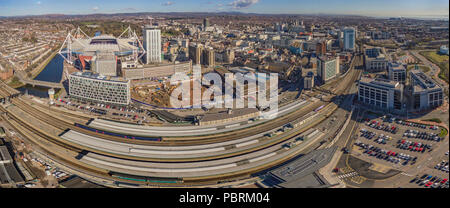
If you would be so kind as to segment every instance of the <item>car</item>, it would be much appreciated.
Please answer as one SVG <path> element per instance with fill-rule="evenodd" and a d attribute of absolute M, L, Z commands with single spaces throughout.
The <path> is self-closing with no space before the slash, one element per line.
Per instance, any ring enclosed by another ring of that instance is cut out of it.
<path fill-rule="evenodd" d="M 431 182 L 426 183 L 425 186 L 425 187 L 429 187 L 434 183 L 430 181 Z"/>
<path fill-rule="evenodd" d="M 421 186 L 428 183 L 430 181 L 426 180 L 422 180 L 419 184 L 419 186 Z"/>

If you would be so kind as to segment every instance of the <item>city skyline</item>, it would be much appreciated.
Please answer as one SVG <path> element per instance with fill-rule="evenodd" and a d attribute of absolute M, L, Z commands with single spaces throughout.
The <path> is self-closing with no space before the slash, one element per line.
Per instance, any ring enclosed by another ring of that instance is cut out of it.
<path fill-rule="evenodd" d="M 210 13 L 225 12 L 260 13 L 263 14 L 321 14 L 344 15 L 359 15 L 377 17 L 397 17 L 444 18 L 448 19 L 449 11 L 449 5 L 448 1 L 436 0 L 426 1 L 422 0 L 408 1 L 401 0 L 392 2 L 385 0 L 374 2 L 349 0 L 344 2 L 328 0 L 320 0 L 312 2 L 304 1 L 280 0 L 275 2 L 267 0 L 185 0 L 187 1 L 173 0 L 169 1 L 163 0 L 149 2 L 138 0 L 131 0 L 126 2 L 120 1 L 110 1 L 100 0 L 90 1 L 82 0 L 75 3 L 71 3 L 52 0 L 6 0 L 0 2 L 0 16 L 19 16 L 34 15 L 57 14 L 75 15 L 96 14 L 132 13 L 145 12 L 212 12 Z"/>

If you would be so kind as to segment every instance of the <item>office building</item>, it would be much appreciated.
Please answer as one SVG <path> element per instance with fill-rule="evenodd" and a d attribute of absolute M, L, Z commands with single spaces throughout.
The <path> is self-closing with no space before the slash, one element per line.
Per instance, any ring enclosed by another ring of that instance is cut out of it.
<path fill-rule="evenodd" d="M 372 72 L 379 72 L 386 71 L 388 67 L 388 61 L 385 54 L 384 49 L 379 47 L 374 47 L 372 48 L 367 48 L 365 51 L 365 67 L 367 71 Z"/>
<path fill-rule="evenodd" d="M 161 31 L 155 27 L 148 27 L 148 26 L 144 28 L 143 32 L 143 36 L 144 48 L 146 52 L 145 58 L 145 62 L 146 64 L 155 63 L 159 63 L 162 61 L 161 54 Z"/>
<path fill-rule="evenodd" d="M 208 67 L 214 67 L 215 65 L 215 53 L 213 48 L 211 47 L 207 47 L 203 52 L 203 65 L 204 65 Z"/>
<path fill-rule="evenodd" d="M 201 65 L 203 61 L 202 57 L 203 53 L 203 45 L 201 44 L 191 44 L 189 47 L 189 57 L 193 62 L 193 64 L 197 65 Z"/>
<path fill-rule="evenodd" d="M 326 41 L 319 41 L 318 43 L 317 41 L 316 48 L 316 55 L 324 55 L 326 53 L 327 49 L 327 45 Z"/>
<path fill-rule="evenodd" d="M 439 106 L 443 104 L 443 91 L 441 87 L 434 82 L 431 78 L 426 75 L 421 71 L 417 70 L 412 70 L 408 73 L 410 73 L 410 84 L 412 89 L 413 109 L 417 109 L 419 110 L 433 108 Z"/>
<path fill-rule="evenodd" d="M 308 72 L 307 76 L 304 77 L 304 89 L 307 90 L 311 90 L 314 86 L 314 76 L 313 72 Z"/>
<path fill-rule="evenodd" d="M 317 75 L 322 84 L 325 84 L 325 82 L 335 77 L 339 74 L 339 59 L 338 57 L 330 56 L 319 56 L 317 59 Z"/>
<path fill-rule="evenodd" d="M 401 110 L 403 107 L 403 90 L 404 86 L 398 82 L 390 80 L 382 79 L 371 79 L 373 78 L 362 77 L 358 85 L 358 100 L 363 104 L 382 109 L 393 110 Z"/>
<path fill-rule="evenodd" d="M 344 50 L 350 51 L 354 51 L 355 49 L 356 32 L 355 28 L 349 27 L 343 29 L 343 34 Z"/>
<path fill-rule="evenodd" d="M 235 58 L 235 54 L 234 50 L 230 49 L 227 49 L 225 53 L 226 58 L 225 59 L 228 64 L 232 64 L 233 63 Z"/>
<path fill-rule="evenodd" d="M 390 62 L 388 65 L 388 75 L 390 80 L 397 81 L 403 84 L 405 83 L 406 79 L 406 69 L 404 65 L 397 63 Z"/>
<path fill-rule="evenodd" d="M 114 53 L 108 52 L 102 52 L 98 51 L 95 56 L 92 57 L 91 62 L 91 68 L 93 72 L 103 75 L 108 76 L 117 76 L 118 67 L 117 64 L 117 59 Z"/>
<path fill-rule="evenodd" d="M 189 73 L 192 71 L 192 61 L 190 60 L 191 61 L 176 63 L 178 62 L 167 64 L 160 64 L 152 66 L 147 66 L 136 68 L 123 69 L 123 77 L 127 80 L 149 80 L 167 77 L 174 75 L 176 72 L 180 72 Z"/>
<path fill-rule="evenodd" d="M 203 25 L 205 31 L 206 29 L 206 28 L 210 26 L 210 23 L 208 18 L 205 18 L 203 21 Z"/>
<path fill-rule="evenodd" d="M 69 75 L 69 97 L 91 102 L 95 102 L 106 103 L 116 105 L 126 105 L 130 104 L 131 97 L 130 92 L 130 81 L 125 81 L 118 77 L 111 77 L 93 73 L 91 72 L 76 72 Z"/>

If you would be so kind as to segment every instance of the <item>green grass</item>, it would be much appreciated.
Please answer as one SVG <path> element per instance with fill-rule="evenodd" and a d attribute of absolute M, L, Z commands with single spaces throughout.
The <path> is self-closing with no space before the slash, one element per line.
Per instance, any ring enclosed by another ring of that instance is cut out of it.
<path fill-rule="evenodd" d="M 418 52 L 432 62 L 440 67 L 440 72 L 438 76 L 443 80 L 448 83 L 449 83 L 449 56 L 447 55 L 443 55 L 439 54 L 435 51 L 421 51 L 423 52 Z"/>
<path fill-rule="evenodd" d="M 438 123 L 442 123 L 442 121 L 438 118 L 431 118 L 433 119 L 428 119 L 423 121 L 429 121 Z"/>
<path fill-rule="evenodd" d="M 420 52 L 420 54 L 436 62 L 448 62 L 449 60 L 449 56 L 445 55 L 438 54 L 437 52 L 433 51 L 422 51 L 424 52 Z"/>
<path fill-rule="evenodd" d="M 439 137 L 441 137 L 441 138 L 446 136 L 448 133 L 447 129 L 443 128 L 441 128 L 441 133 L 440 131 Z"/>
<path fill-rule="evenodd" d="M 13 88 L 18 88 L 24 86 L 24 83 L 20 82 L 19 78 L 15 76 L 14 76 L 10 82 L 9 81 L 8 85 Z"/>

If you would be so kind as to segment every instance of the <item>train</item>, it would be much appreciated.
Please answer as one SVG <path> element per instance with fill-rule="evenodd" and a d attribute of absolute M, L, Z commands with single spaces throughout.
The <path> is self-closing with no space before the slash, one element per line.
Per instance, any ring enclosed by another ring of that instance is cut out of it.
<path fill-rule="evenodd" d="M 116 133 L 100 130 L 93 128 L 77 123 L 75 123 L 75 126 L 90 131 L 107 135 L 129 139 L 137 140 L 154 141 L 162 141 L 162 137 L 147 137 L 137 136 L 127 135 Z"/>
<path fill-rule="evenodd" d="M 323 105 L 314 110 L 316 112 L 320 111 L 324 106 L 325 108 L 325 105 Z"/>

